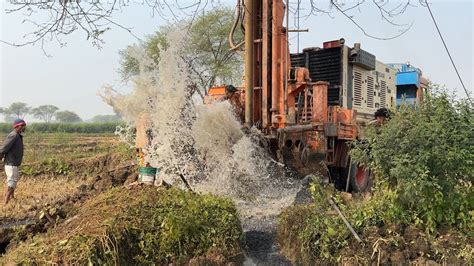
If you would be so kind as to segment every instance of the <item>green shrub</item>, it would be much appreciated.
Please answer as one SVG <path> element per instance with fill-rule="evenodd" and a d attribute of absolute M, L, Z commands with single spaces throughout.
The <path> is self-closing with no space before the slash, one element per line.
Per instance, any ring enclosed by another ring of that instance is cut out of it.
<path fill-rule="evenodd" d="M 283 253 L 296 264 L 306 265 L 325 264 L 344 264 L 352 259 L 356 259 L 357 264 L 366 264 L 377 263 L 377 258 L 372 255 L 377 252 L 377 241 L 383 241 L 385 246 L 384 252 L 411 252 L 416 253 L 424 251 L 417 250 L 418 246 L 410 241 L 413 240 L 403 238 L 403 232 L 414 223 L 413 212 L 405 210 L 403 206 L 396 204 L 398 196 L 397 191 L 389 189 L 385 184 L 376 188 L 370 200 L 360 202 L 354 201 L 350 203 L 343 204 L 332 186 L 326 187 L 315 181 L 310 188 L 315 202 L 308 205 L 292 206 L 284 210 L 279 217 L 277 233 L 279 243 Z M 472 242 L 472 236 L 455 228 L 450 230 L 438 240 L 435 235 L 422 234 L 417 236 L 423 242 L 429 242 L 430 249 L 428 254 L 421 255 L 446 264 L 446 258 L 456 258 L 466 263 L 471 262 L 474 255 L 472 245 L 465 245 Z M 333 199 L 349 222 L 362 239 L 363 243 L 358 243 L 342 220 L 330 205 L 328 200 L 329 196 Z M 451 243 L 441 244 L 442 248 L 438 248 L 436 242 L 443 241 L 443 236 L 447 239 L 457 239 Z M 408 261 L 398 261 L 397 263 L 405 263 Z"/>
<path fill-rule="evenodd" d="M 130 251 L 127 256 L 133 255 L 134 261 L 143 264 L 150 264 L 158 261 L 171 262 L 181 259 L 190 258 L 204 253 L 212 247 L 218 247 L 225 253 L 238 249 L 240 233 L 240 227 L 235 207 L 230 200 L 223 200 L 211 195 L 199 196 L 183 191 L 174 190 L 167 193 L 157 202 L 143 202 L 140 208 L 130 208 L 124 213 L 119 215 L 110 228 L 109 234 L 115 238 L 120 245 L 128 245 Z"/>
<path fill-rule="evenodd" d="M 474 116 L 472 105 L 465 101 L 457 101 L 446 93 L 442 92 L 426 96 L 422 104 L 416 110 L 409 106 L 403 106 L 395 112 L 391 120 L 384 124 L 378 134 L 373 130 L 366 130 L 367 139 L 355 143 L 355 148 L 352 152 L 353 158 L 357 161 L 367 164 L 375 172 L 380 183 L 388 182 L 390 189 L 397 192 L 393 203 L 411 215 L 411 222 L 422 225 L 426 230 L 432 232 L 439 226 L 455 226 L 461 229 L 473 228 L 474 208 L 474 195 L 472 189 L 474 178 Z"/>
<path fill-rule="evenodd" d="M 423 103 L 416 109 L 405 105 L 394 112 L 391 118 L 376 133 L 375 128 L 366 128 L 365 138 L 354 143 L 355 148 L 351 152 L 352 158 L 359 163 L 367 165 L 373 170 L 376 176 L 376 183 L 369 200 L 338 205 L 350 223 L 359 234 L 363 235 L 373 227 L 377 233 L 379 228 L 391 226 L 400 230 L 391 236 L 386 235 L 383 241 L 393 243 L 393 249 L 401 251 L 405 248 L 412 248 L 399 235 L 405 228 L 415 225 L 427 234 L 423 241 L 434 241 L 440 228 L 444 230 L 458 231 L 457 236 L 463 241 L 450 243 L 450 247 L 439 250 L 434 249 L 435 244 L 430 244 L 432 249 L 427 256 L 440 262 L 449 257 L 456 257 L 469 262 L 474 256 L 472 246 L 465 243 L 472 243 L 474 228 L 474 194 L 472 188 L 474 173 L 474 119 L 472 105 L 465 101 L 457 101 L 443 92 L 425 96 Z M 307 206 L 294 206 L 287 209 L 279 216 L 278 237 L 284 253 L 293 257 L 294 261 L 308 265 L 321 262 L 340 263 L 343 258 L 349 256 L 360 256 L 364 264 L 369 264 L 374 260 L 372 250 L 362 248 L 354 250 L 353 237 L 328 203 L 328 198 L 333 198 L 337 203 L 341 203 L 339 196 L 332 186 L 326 187 L 315 181 L 310 188 L 315 203 Z M 369 247 L 378 245 L 376 241 L 383 236 L 377 234 L 364 240 Z M 351 254 L 347 254 L 349 248 Z"/>

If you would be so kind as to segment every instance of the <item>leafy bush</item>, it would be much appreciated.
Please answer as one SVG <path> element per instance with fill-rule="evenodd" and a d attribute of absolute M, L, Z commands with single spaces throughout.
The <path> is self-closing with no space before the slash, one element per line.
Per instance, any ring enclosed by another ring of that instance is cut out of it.
<path fill-rule="evenodd" d="M 421 240 L 430 242 L 427 256 L 440 262 L 450 257 L 461 259 L 465 262 L 472 261 L 474 251 L 471 244 L 474 230 L 474 194 L 472 188 L 474 173 L 474 119 L 472 105 L 465 101 L 457 101 L 443 91 L 426 96 L 422 104 L 415 109 L 409 106 L 403 106 L 394 112 L 391 118 L 376 132 L 375 128 L 367 128 L 364 133 L 365 138 L 355 142 L 351 155 L 354 160 L 370 167 L 376 175 L 376 185 L 369 200 L 338 205 L 350 223 L 359 234 L 363 235 L 373 227 L 377 233 L 381 228 L 393 226 L 397 228 L 396 232 L 372 235 L 368 234 L 365 241 L 370 243 L 367 249 L 356 243 L 341 219 L 335 214 L 328 202 L 328 198 L 333 198 L 337 203 L 341 203 L 340 196 L 332 186 L 325 187 L 314 181 L 310 189 L 315 203 L 311 205 L 290 207 L 281 214 L 278 229 L 279 241 L 285 254 L 292 256 L 294 260 L 307 265 L 323 261 L 332 263 L 341 261 L 344 257 L 353 256 L 363 260 L 363 264 L 370 264 L 380 242 L 375 242 L 383 236 L 383 243 L 393 243 L 393 249 L 402 252 L 415 249 L 410 240 L 406 241 L 400 235 L 409 227 L 421 228 L 420 232 L 425 232 Z M 456 238 L 449 247 L 439 250 L 435 249 L 440 227 L 446 230 L 458 231 Z"/>
<path fill-rule="evenodd" d="M 369 165 L 374 171 L 378 177 L 377 182 L 388 182 L 397 195 L 394 203 L 410 214 L 411 222 L 422 225 L 427 230 L 432 232 L 441 225 L 456 226 L 462 229 L 473 228 L 474 208 L 474 195 L 472 191 L 472 183 L 474 179 L 474 116 L 472 105 L 465 101 L 457 101 L 444 92 L 440 92 L 432 95 L 427 95 L 417 110 L 409 106 L 403 106 L 393 114 L 393 118 L 383 125 L 378 135 L 373 129 L 366 132 L 367 139 L 356 143 L 352 155 L 355 160 Z"/>
<path fill-rule="evenodd" d="M 69 123 L 34 123 L 28 124 L 27 130 L 29 131 L 41 133 L 95 133 L 93 134 L 102 133 L 114 133 L 117 127 L 118 126 L 122 125 L 122 122 L 104 122 L 102 123 L 77 123 L 73 124 Z M 8 133 L 12 131 L 12 125 L 8 123 L 0 123 L 0 133 Z"/>
<path fill-rule="evenodd" d="M 129 249 L 127 256 L 133 255 L 134 261 L 143 264 L 150 264 L 160 261 L 169 263 L 181 259 L 190 258 L 204 253 L 213 247 L 218 247 L 224 254 L 238 250 L 241 232 L 236 210 L 232 202 L 208 195 L 204 196 L 197 196 L 187 192 L 175 190 L 164 194 L 157 203 L 144 201 L 139 208 L 130 208 L 116 218 L 108 233 L 115 238 L 120 245 L 128 245 Z"/>
<path fill-rule="evenodd" d="M 371 199 L 363 202 L 354 201 L 344 204 L 332 185 L 326 187 L 315 181 L 310 188 L 313 198 L 315 202 L 308 205 L 292 206 L 284 210 L 279 217 L 277 232 L 279 243 L 283 253 L 296 264 L 306 265 L 325 264 L 361 264 L 366 265 L 378 263 L 385 264 L 406 264 L 409 259 L 413 260 L 420 256 L 424 256 L 440 263 L 446 263 L 448 259 L 468 264 L 473 261 L 474 253 L 472 246 L 472 236 L 455 228 L 450 230 L 446 228 L 439 238 L 435 235 L 429 235 L 415 227 L 415 233 L 412 237 L 405 238 L 405 232 L 412 230 L 413 216 L 412 212 L 404 210 L 402 206 L 395 204 L 399 193 L 384 186 L 378 186 Z M 329 203 L 328 198 L 333 199 L 349 222 L 362 239 L 363 243 L 358 243 L 341 219 Z M 412 258 L 406 257 L 400 260 L 391 260 L 385 256 L 381 263 L 374 254 L 381 254 L 385 252 L 411 254 Z M 428 250 L 420 250 L 418 242 L 427 243 Z M 379 247 L 381 240 L 384 244 L 384 248 Z"/>

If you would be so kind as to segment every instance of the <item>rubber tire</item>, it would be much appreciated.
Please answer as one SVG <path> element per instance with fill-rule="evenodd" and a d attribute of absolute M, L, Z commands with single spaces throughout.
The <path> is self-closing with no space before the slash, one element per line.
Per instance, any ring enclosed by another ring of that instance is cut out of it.
<path fill-rule="evenodd" d="M 372 178 L 372 172 L 368 169 L 366 169 L 362 166 L 358 166 L 360 165 L 353 164 L 351 168 L 350 178 L 350 182 L 351 186 L 353 192 L 365 192 L 369 190 L 371 186 L 372 182 L 371 180 Z"/>

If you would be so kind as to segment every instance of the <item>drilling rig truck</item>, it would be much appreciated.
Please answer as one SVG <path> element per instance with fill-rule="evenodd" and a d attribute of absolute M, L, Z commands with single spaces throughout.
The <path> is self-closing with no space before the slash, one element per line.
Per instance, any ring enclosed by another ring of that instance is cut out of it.
<path fill-rule="evenodd" d="M 220 86 L 209 89 L 209 99 L 231 99 L 239 114 L 247 127 L 256 127 L 264 133 L 269 144 L 270 149 L 279 160 L 303 173 L 311 173 L 320 167 L 320 162 L 324 160 L 332 180 L 344 184 L 350 184 L 352 191 L 365 191 L 370 185 L 371 171 L 363 166 L 351 162 L 349 154 L 350 142 L 359 137 L 359 129 L 373 119 L 375 111 L 381 108 L 394 109 L 398 100 L 402 97 L 403 91 L 397 92 L 397 75 L 407 69 L 400 69 L 400 64 L 387 65 L 377 60 L 376 56 L 362 49 L 358 42 L 350 48 L 343 39 L 323 43 L 322 47 L 305 48 L 301 53 L 290 54 L 289 50 L 288 35 L 291 30 L 288 27 L 288 9 L 282 0 L 246 0 L 237 2 L 237 15 L 233 30 L 240 21 L 244 30 L 244 85 L 240 90 L 235 90 L 233 86 Z M 232 31 L 229 40 L 233 49 L 240 49 L 233 42 Z M 408 91 L 411 97 L 413 88 L 405 85 L 405 95 Z M 421 98 L 421 90 L 416 91 L 414 98 Z M 415 73 L 421 78 L 421 71 Z"/>
<path fill-rule="evenodd" d="M 306 48 L 300 53 L 290 54 L 289 47 L 288 9 L 283 0 L 237 0 L 236 17 L 229 38 L 229 43 L 233 50 L 239 50 L 243 45 L 244 65 L 244 82 L 242 88 L 226 85 L 209 88 L 206 102 L 218 100 L 229 100 L 236 110 L 236 114 L 247 128 L 256 127 L 264 134 L 266 145 L 271 153 L 280 161 L 304 174 L 313 173 L 319 169 L 323 160 L 332 180 L 356 192 L 361 192 L 370 188 L 371 170 L 352 162 L 349 155 L 350 143 L 359 137 L 361 127 L 373 120 L 375 111 L 381 108 L 395 108 L 397 101 L 408 94 L 416 99 L 421 99 L 423 81 L 420 71 L 405 64 L 397 64 L 387 65 L 377 60 L 376 56 L 362 49 L 358 42 L 349 48 L 344 39 L 325 42 L 319 47 Z M 233 35 L 239 23 L 244 32 L 244 41 L 238 45 L 233 44 Z M 144 143 L 146 127 L 143 122 L 137 132 L 141 139 L 139 147 Z M 403 83 L 397 84 L 397 76 L 411 76 Z"/>

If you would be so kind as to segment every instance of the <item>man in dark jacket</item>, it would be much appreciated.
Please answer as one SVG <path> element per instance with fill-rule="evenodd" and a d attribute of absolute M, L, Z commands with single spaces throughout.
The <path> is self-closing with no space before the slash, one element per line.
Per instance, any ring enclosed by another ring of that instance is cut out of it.
<path fill-rule="evenodd" d="M 374 114 L 375 118 L 376 118 L 375 122 L 377 126 L 379 126 L 383 125 L 386 121 L 386 120 L 390 119 L 390 111 L 386 108 L 379 108 Z"/>
<path fill-rule="evenodd" d="M 13 126 L 14 130 L 8 135 L 3 144 L 0 148 L 0 159 L 4 160 L 5 167 L 5 171 L 7 178 L 7 190 L 5 196 L 5 205 L 14 197 L 14 192 L 17 183 L 19 179 L 19 167 L 22 163 L 24 146 L 23 148 L 23 138 L 22 134 L 26 128 L 26 122 L 21 119 L 15 119 Z"/>

